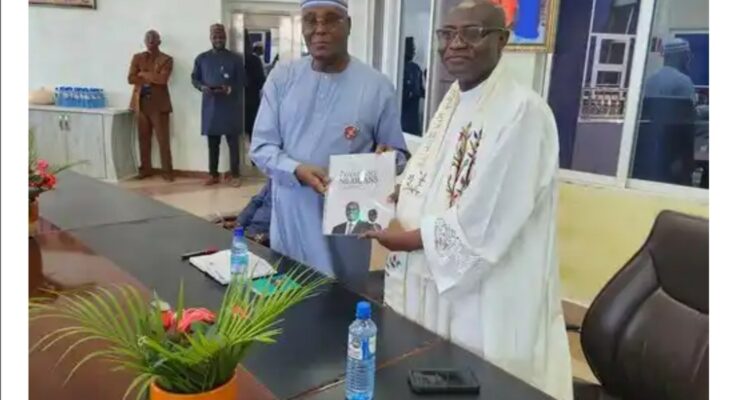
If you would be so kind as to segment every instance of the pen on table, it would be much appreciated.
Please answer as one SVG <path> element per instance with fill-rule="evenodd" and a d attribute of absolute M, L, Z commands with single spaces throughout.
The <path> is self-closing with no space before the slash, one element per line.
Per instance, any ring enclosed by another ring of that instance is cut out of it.
<path fill-rule="evenodd" d="M 185 261 L 193 257 L 194 257 L 213 254 L 217 252 L 219 250 L 216 248 L 212 247 L 204 250 L 200 250 L 184 254 L 180 258 Z"/>

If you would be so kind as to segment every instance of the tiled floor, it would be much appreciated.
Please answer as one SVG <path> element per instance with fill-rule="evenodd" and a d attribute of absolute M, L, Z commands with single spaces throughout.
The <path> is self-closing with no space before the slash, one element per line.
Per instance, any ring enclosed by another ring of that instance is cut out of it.
<path fill-rule="evenodd" d="M 168 183 L 157 177 L 142 181 L 128 181 L 120 183 L 120 186 L 153 198 L 157 200 L 209 220 L 224 215 L 236 215 L 249 202 L 250 198 L 258 192 L 264 183 L 264 179 L 260 177 L 245 178 L 240 188 L 233 188 L 223 184 L 207 187 L 203 186 L 203 179 L 189 178 L 178 178 L 174 183 Z M 569 333 L 569 339 L 573 371 L 575 377 L 590 381 L 596 381 L 586 362 L 580 346 L 577 334 Z M 385 251 L 374 246 L 372 268 L 377 269 L 383 264 L 380 260 L 384 257 Z"/>
<path fill-rule="evenodd" d="M 203 179 L 193 178 L 178 178 L 172 183 L 168 183 L 157 177 L 142 181 L 127 181 L 120 183 L 120 186 L 153 198 L 157 200 L 183 210 L 200 217 L 208 219 L 218 215 L 228 215 L 237 214 L 261 188 L 264 182 L 262 178 L 245 178 L 241 187 L 234 188 L 224 184 L 205 187 Z"/>

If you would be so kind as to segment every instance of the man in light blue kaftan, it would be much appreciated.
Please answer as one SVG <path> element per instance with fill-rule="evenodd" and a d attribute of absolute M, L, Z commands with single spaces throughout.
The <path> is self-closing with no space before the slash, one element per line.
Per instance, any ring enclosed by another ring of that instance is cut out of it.
<path fill-rule="evenodd" d="M 345 0 L 302 0 L 302 19 L 303 33 L 311 55 L 291 63 L 282 63 L 268 76 L 254 129 L 251 158 L 272 180 L 272 214 L 270 236 L 272 249 L 358 288 L 362 288 L 368 273 L 371 250 L 370 241 L 351 237 L 325 236 L 322 232 L 322 221 L 329 160 L 330 155 L 367 153 L 389 148 L 397 151 L 398 172 L 402 171 L 408 155 L 401 128 L 399 109 L 394 88 L 386 77 L 347 53 L 347 40 L 350 24 Z"/>

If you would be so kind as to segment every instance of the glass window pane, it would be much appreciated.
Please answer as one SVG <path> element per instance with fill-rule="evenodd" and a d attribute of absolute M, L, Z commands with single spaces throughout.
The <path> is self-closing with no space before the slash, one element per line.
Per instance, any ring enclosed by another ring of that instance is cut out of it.
<path fill-rule="evenodd" d="M 709 64 L 708 0 L 667 1 L 659 0 L 656 5 L 652 30 L 651 46 L 647 57 L 631 171 L 632 178 L 686 186 L 708 188 L 709 166 L 708 94 L 709 88 Z"/>
<path fill-rule="evenodd" d="M 436 53 L 436 45 L 430 51 L 435 52 L 431 68 L 431 81 L 429 85 L 429 92 L 427 98 L 429 105 L 429 111 L 431 116 L 436 111 L 440 103 L 454 81 L 454 79 L 449 74 Z M 434 0 L 435 4 L 435 13 L 433 26 L 428 27 L 432 33 L 437 29 L 443 26 L 451 9 L 461 3 L 461 0 Z"/>
<path fill-rule="evenodd" d="M 401 39 L 403 43 L 403 66 L 401 82 L 402 121 L 402 128 L 404 132 L 416 135 L 422 136 L 424 124 L 424 107 L 426 95 L 425 91 L 427 67 L 429 63 L 430 47 L 430 26 L 431 0 L 411 0 L 402 2 L 401 29 Z"/>
<path fill-rule="evenodd" d="M 562 168 L 611 176 L 616 176 L 629 82 L 629 77 L 635 40 L 639 7 L 639 1 L 607 0 L 561 0 L 548 100 L 556 119 L 559 131 L 560 151 L 560 164 Z"/>

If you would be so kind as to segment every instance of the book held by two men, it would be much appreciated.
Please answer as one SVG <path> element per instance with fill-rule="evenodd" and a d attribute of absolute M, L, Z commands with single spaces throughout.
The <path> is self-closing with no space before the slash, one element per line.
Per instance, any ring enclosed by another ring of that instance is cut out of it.
<path fill-rule="evenodd" d="M 330 182 L 325 199 L 323 223 L 323 233 L 327 235 L 358 236 L 369 231 L 379 231 L 385 229 L 393 218 L 395 213 L 395 205 L 389 201 L 389 196 L 395 191 L 396 175 L 396 152 L 387 152 L 382 154 L 362 154 L 330 156 L 329 172 Z"/>

